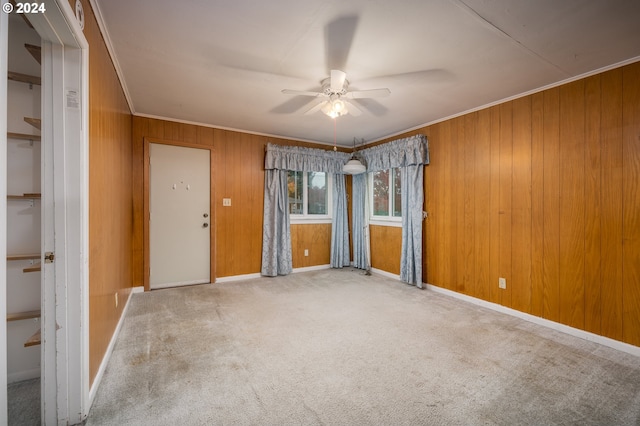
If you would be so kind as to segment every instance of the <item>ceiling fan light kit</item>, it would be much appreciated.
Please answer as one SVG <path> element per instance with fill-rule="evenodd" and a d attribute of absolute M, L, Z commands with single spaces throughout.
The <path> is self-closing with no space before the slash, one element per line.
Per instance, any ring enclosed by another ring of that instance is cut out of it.
<path fill-rule="evenodd" d="M 322 81 L 322 91 L 318 92 L 292 90 L 284 89 L 282 93 L 291 95 L 306 96 L 326 99 L 326 100 L 316 104 L 304 114 L 308 115 L 314 113 L 319 110 L 331 118 L 336 118 L 348 114 L 355 116 L 359 116 L 363 112 L 353 103 L 348 100 L 385 97 L 390 95 L 390 90 L 386 88 L 360 91 L 348 91 L 349 82 L 346 78 L 346 73 L 339 70 L 331 70 L 330 76 Z"/>
<path fill-rule="evenodd" d="M 332 94 L 329 99 L 322 108 L 322 112 L 332 118 L 336 118 L 340 116 L 344 115 L 348 113 L 345 103 L 340 99 L 339 95 Z"/>

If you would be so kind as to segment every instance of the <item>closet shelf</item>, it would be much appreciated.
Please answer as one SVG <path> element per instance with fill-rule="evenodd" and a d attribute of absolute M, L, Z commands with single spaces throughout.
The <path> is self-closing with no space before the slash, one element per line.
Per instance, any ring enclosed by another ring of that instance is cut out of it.
<path fill-rule="evenodd" d="M 41 199 L 41 194 L 39 193 L 24 193 L 26 194 L 18 195 L 8 195 L 7 198 L 10 199 L 16 200 L 23 199 Z"/>
<path fill-rule="evenodd" d="M 36 128 L 36 129 L 41 130 L 41 119 L 38 118 L 24 117 L 24 121 L 29 124 Z"/>
<path fill-rule="evenodd" d="M 23 269 L 23 273 L 36 272 L 41 271 L 41 265 L 42 264 L 38 263 L 30 267 L 25 268 Z"/>
<path fill-rule="evenodd" d="M 24 343 L 24 347 L 36 346 L 41 344 L 41 329 L 39 329 Z"/>
<path fill-rule="evenodd" d="M 24 260 L 40 259 L 41 258 L 41 254 L 37 253 L 38 254 L 21 254 L 7 255 L 7 261 Z"/>
<path fill-rule="evenodd" d="M 26 134 L 10 132 L 7 132 L 7 137 L 10 139 L 31 140 L 29 141 L 40 141 L 42 136 L 38 135 Z"/>
<path fill-rule="evenodd" d="M 38 63 L 39 64 L 41 65 L 41 47 L 39 46 L 28 44 L 25 43 L 24 46 Z"/>
<path fill-rule="evenodd" d="M 40 77 L 28 75 L 10 71 L 8 71 L 8 79 L 14 81 L 21 82 L 34 85 L 41 85 L 41 79 Z"/>
<path fill-rule="evenodd" d="M 7 314 L 6 322 L 15 321 L 23 320 L 27 319 L 40 318 L 41 314 L 41 310 L 37 310 L 22 312 L 20 312 L 11 314 Z"/>

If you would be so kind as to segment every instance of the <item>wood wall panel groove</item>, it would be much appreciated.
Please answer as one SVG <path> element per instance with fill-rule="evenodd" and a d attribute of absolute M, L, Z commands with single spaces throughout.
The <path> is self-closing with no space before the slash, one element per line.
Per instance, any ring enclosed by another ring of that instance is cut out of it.
<path fill-rule="evenodd" d="M 452 137 L 451 122 L 445 122 L 440 126 L 441 148 L 441 160 L 444 166 L 442 184 L 443 191 L 442 196 L 442 210 L 441 215 L 442 219 L 442 238 L 440 242 L 442 274 L 442 285 L 448 289 L 453 290 L 455 283 L 452 282 L 452 269 L 456 266 L 454 262 L 457 260 L 455 255 L 456 251 L 454 246 L 455 242 L 455 219 L 455 204 L 451 201 L 452 195 L 451 190 L 453 186 L 453 178 L 452 174 L 455 169 L 455 164 L 452 157 L 453 156 L 451 142 Z"/>
<path fill-rule="evenodd" d="M 490 266 L 489 287 L 490 291 L 489 296 L 489 301 L 495 303 L 500 303 L 501 297 L 500 290 L 496 285 L 500 276 L 500 118 L 500 110 L 499 106 L 495 106 L 489 109 L 491 114 L 490 121 L 490 160 L 489 164 L 490 170 L 490 198 L 489 202 L 490 214 L 490 220 L 489 227 L 490 233 L 489 258 Z"/>
<path fill-rule="evenodd" d="M 531 97 L 519 98 L 513 102 L 513 123 L 520 124 L 513 127 L 512 203 L 512 253 L 511 258 L 512 262 L 511 285 L 506 286 L 511 289 L 511 307 L 523 312 L 530 313 L 531 309 L 531 263 L 532 259 L 531 244 L 531 230 L 532 226 L 531 207 L 532 198 L 531 185 L 531 159 L 532 155 L 531 146 Z"/>
<path fill-rule="evenodd" d="M 464 144 L 465 136 L 464 117 L 459 117 L 453 120 L 452 133 L 452 138 L 451 142 L 453 150 L 453 158 L 455 166 L 452 177 L 453 182 L 452 191 L 455 198 L 455 223 L 453 229 L 455 237 L 452 247 L 454 255 L 451 267 L 451 282 L 454 290 L 461 293 L 466 293 L 467 284 L 465 274 L 465 240 L 468 236 L 465 233 L 465 187 L 466 183 L 465 178 L 465 148 Z"/>
<path fill-rule="evenodd" d="M 559 152 L 559 134 L 560 130 L 559 113 L 559 89 L 555 88 L 544 92 L 543 146 L 544 188 L 543 211 L 544 231 L 543 242 L 544 246 L 543 263 L 543 318 L 558 322 L 560 317 L 559 292 L 560 288 L 559 275 L 560 267 L 559 263 L 560 259 L 559 234 L 560 230 L 559 215 L 560 211 L 559 204 L 560 165 Z"/>
<path fill-rule="evenodd" d="M 503 305 L 510 307 L 512 306 L 512 260 L 513 253 L 512 240 L 512 225 L 513 211 L 512 207 L 513 173 L 513 102 L 507 102 L 500 105 L 499 154 L 499 203 L 498 207 L 499 229 L 499 277 L 505 278 L 507 283 L 506 289 L 499 291 L 498 301 Z"/>
<path fill-rule="evenodd" d="M 490 171 L 487 166 L 491 160 L 491 116 L 488 110 L 483 110 L 476 113 L 477 120 L 474 149 L 475 154 L 474 175 L 475 187 L 474 210 L 475 220 L 474 224 L 475 238 L 474 256 L 475 260 L 475 284 L 473 294 L 482 299 L 488 300 L 490 293 L 490 262 L 489 257 L 490 249 L 490 222 L 491 218 L 490 199 L 491 195 L 490 186 Z"/>
<path fill-rule="evenodd" d="M 531 219 L 531 236 L 532 240 L 531 249 L 531 300 L 530 313 L 540 317 L 544 315 L 544 202 L 544 99 L 543 93 L 538 93 L 531 96 Z"/>
<path fill-rule="evenodd" d="M 602 213 L 601 222 L 602 236 L 601 251 L 602 273 L 602 335 L 618 340 L 622 339 L 622 290 L 623 286 L 622 265 L 622 240 L 623 218 L 622 192 L 623 176 L 622 115 L 622 69 L 617 69 L 603 74 L 601 80 L 601 124 L 601 136 L 602 186 L 601 199 Z"/>
<path fill-rule="evenodd" d="M 443 257 L 441 249 L 440 251 L 442 230 L 442 203 L 437 201 L 442 200 L 443 184 L 441 180 L 443 163 L 442 164 L 441 144 L 432 145 L 430 142 L 429 149 L 430 158 L 439 158 L 437 162 L 431 162 L 432 166 L 425 168 L 425 175 L 428 175 L 428 179 L 430 183 L 428 193 L 424 193 L 427 201 L 429 216 L 426 222 L 427 232 L 427 239 L 425 242 L 428 257 L 426 261 L 428 265 L 427 274 L 424 278 L 426 282 L 433 283 L 436 279 L 440 280 L 442 273 L 442 265 Z M 428 129 L 428 134 L 429 140 L 440 140 L 439 127 L 434 126 Z"/>
<path fill-rule="evenodd" d="M 600 76 L 596 75 L 587 79 L 585 83 L 585 237 L 585 279 L 584 283 L 585 295 L 585 330 L 599 335 L 601 331 L 601 261 L 600 257 L 601 249 L 601 176 L 600 128 L 601 124 L 600 115 L 601 95 Z"/>
<path fill-rule="evenodd" d="M 584 177 L 585 173 L 584 162 L 585 151 L 584 108 L 584 81 L 580 80 L 560 87 L 560 131 L 559 152 L 561 169 L 560 180 L 560 203 L 559 232 L 560 244 L 559 274 L 560 285 L 559 290 L 560 322 L 567 325 L 578 328 L 584 328 L 584 269 L 585 237 L 584 232 L 585 210 Z"/>
<path fill-rule="evenodd" d="M 463 215 L 464 219 L 464 226 L 461 235 L 464 249 L 463 268 L 464 266 L 463 279 L 463 287 L 461 291 L 467 294 L 471 294 L 475 293 L 475 278 L 476 274 L 475 269 L 476 265 L 474 255 L 476 243 L 475 228 L 475 196 L 476 192 L 475 181 L 475 158 L 476 152 L 475 147 L 469 150 L 463 142 L 461 144 L 464 162 L 464 211 Z M 459 135 L 462 140 L 476 140 L 476 132 L 477 114 L 470 114 L 463 117 L 464 129 L 464 139 Z"/>

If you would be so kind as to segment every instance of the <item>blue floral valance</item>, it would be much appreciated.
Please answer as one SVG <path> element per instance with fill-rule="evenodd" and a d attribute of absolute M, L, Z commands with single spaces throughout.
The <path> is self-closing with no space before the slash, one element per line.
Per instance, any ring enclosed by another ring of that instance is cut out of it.
<path fill-rule="evenodd" d="M 337 174 L 343 173 L 342 169 L 344 164 L 349 160 L 351 155 L 348 153 L 311 148 L 296 146 L 284 146 L 269 143 L 267 145 L 265 159 L 265 170 L 277 169 L 282 170 L 324 172 Z"/>
<path fill-rule="evenodd" d="M 391 168 L 404 167 L 412 165 L 425 165 L 429 163 L 428 141 L 425 135 L 417 135 L 406 138 L 400 139 L 358 151 L 357 156 L 364 160 L 368 173 Z"/>

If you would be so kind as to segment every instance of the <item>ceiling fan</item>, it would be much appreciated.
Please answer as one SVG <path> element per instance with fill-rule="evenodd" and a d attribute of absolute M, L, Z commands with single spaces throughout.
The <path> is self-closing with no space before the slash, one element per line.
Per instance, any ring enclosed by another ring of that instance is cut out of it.
<path fill-rule="evenodd" d="M 361 115 L 362 111 L 349 100 L 357 99 L 386 97 L 390 95 L 390 90 L 385 88 L 357 91 L 348 91 L 349 82 L 346 78 L 346 73 L 340 70 L 332 69 L 330 72 L 330 76 L 322 81 L 322 91 L 318 92 L 304 91 L 284 89 L 282 93 L 291 95 L 306 96 L 324 99 L 305 112 L 305 116 L 320 111 L 333 118 L 349 113 L 355 116 Z"/>

